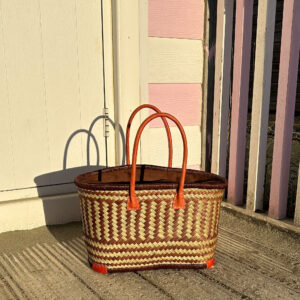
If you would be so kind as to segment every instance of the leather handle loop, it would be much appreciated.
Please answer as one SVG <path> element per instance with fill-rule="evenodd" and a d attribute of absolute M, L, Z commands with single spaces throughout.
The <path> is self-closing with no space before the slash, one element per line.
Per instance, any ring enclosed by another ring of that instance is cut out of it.
<path fill-rule="evenodd" d="M 132 162 L 131 176 L 130 185 L 130 193 L 129 198 L 127 204 L 127 210 L 136 210 L 140 209 L 139 201 L 135 193 L 136 168 L 137 155 L 138 147 L 140 139 L 142 132 L 147 124 L 153 120 L 157 118 L 161 117 L 167 118 L 171 120 L 176 124 L 180 131 L 183 141 L 183 155 L 182 172 L 179 185 L 178 191 L 174 198 L 173 207 L 174 209 L 183 208 L 185 207 L 185 202 L 183 192 L 184 185 L 186 173 L 187 161 L 187 157 L 188 153 L 186 136 L 183 128 L 180 122 L 173 116 L 169 114 L 165 113 L 157 113 L 150 116 L 146 119 L 143 122 L 140 126 L 137 132 L 134 144 Z"/>
<path fill-rule="evenodd" d="M 130 129 L 132 122 L 135 116 L 141 109 L 148 108 L 153 110 L 157 113 L 161 113 L 161 112 L 156 106 L 149 104 L 143 104 L 135 109 L 132 113 L 128 121 L 126 132 L 126 161 L 129 166 L 130 162 L 130 156 L 129 143 Z M 172 160 L 173 152 L 172 143 L 172 139 L 169 125 L 166 119 L 167 118 L 162 117 L 162 120 L 164 124 L 166 131 L 168 139 L 169 154 L 168 167 L 172 167 Z"/>

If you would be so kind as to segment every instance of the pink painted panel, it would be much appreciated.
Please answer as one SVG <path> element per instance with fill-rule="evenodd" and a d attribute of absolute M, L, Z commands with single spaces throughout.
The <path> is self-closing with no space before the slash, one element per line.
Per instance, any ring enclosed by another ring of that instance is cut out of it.
<path fill-rule="evenodd" d="M 269 216 L 278 219 L 286 217 L 287 206 L 288 186 L 290 162 L 293 129 L 296 93 L 300 43 L 299 37 L 300 35 L 300 0 L 284 1 L 281 49 L 278 89 L 276 116 L 274 144 L 270 193 L 269 212 Z"/>
<path fill-rule="evenodd" d="M 232 108 L 230 144 L 228 187 L 228 202 L 237 205 L 243 204 L 243 194 L 244 176 L 245 160 L 246 138 L 247 113 L 248 103 L 249 76 L 250 66 L 251 43 L 252 27 L 253 0 L 240 0 L 236 2 L 236 13 L 235 36 L 234 54 L 233 75 Z"/>
<path fill-rule="evenodd" d="M 202 91 L 201 84 L 149 84 L 149 103 L 158 107 L 162 111 L 167 112 L 173 115 L 185 126 L 193 126 L 200 125 L 200 113 L 201 107 Z M 163 127 L 164 125 L 160 119 L 156 119 L 150 123 L 150 127 Z M 169 126 L 175 126 L 172 121 Z M 150 111 L 149 114 L 153 114 Z"/>
<path fill-rule="evenodd" d="M 160 37 L 198 39 L 203 39 L 203 1 L 199 0 L 148 0 L 148 24 L 149 36 Z"/>

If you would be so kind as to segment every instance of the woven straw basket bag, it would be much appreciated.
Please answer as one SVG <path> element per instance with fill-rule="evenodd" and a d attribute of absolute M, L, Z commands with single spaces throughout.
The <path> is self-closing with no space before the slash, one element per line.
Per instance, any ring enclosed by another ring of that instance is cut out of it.
<path fill-rule="evenodd" d="M 226 180 L 220 176 L 196 170 L 187 170 L 187 143 L 185 133 L 181 124 L 176 118 L 169 114 L 160 112 L 156 107 L 149 105 L 144 105 L 135 110 L 128 122 L 126 140 L 126 147 L 127 165 L 108 168 L 79 175 L 75 179 L 81 203 L 83 230 L 90 264 L 94 270 L 101 273 L 166 268 L 207 268 L 213 265 L 217 238 L 221 202 L 227 185 Z M 164 167 L 149 165 L 136 165 L 138 146 L 142 132 L 146 125 L 155 118 L 162 118 L 165 125 L 169 143 L 169 167 Z M 184 151 L 182 168 L 172 168 L 172 141 L 169 127 L 166 119 L 172 120 L 180 130 L 183 141 Z M 139 127 L 134 144 L 132 166 L 129 160 L 129 129 L 134 115 L 144 107 L 152 108 L 157 112 L 146 119 Z"/>

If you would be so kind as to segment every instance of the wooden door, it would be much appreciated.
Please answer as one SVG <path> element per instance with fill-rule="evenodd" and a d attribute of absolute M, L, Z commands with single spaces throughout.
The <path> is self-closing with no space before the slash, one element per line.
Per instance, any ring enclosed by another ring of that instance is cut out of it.
<path fill-rule="evenodd" d="M 4 201 L 67 193 L 74 191 L 73 179 L 78 173 L 109 164 L 114 164 L 114 155 L 107 157 L 108 150 L 114 151 L 114 139 L 113 135 L 105 141 L 103 130 L 103 110 L 106 105 L 113 113 L 111 8 L 110 1 L 92 0 L 70 0 L 64 1 L 30 0 L 26 1 L 10 0 L 2 0 L 0 10 L 0 107 L 1 112 L 0 125 L 1 148 L 0 163 L 0 201 Z M 90 139 L 90 146 L 86 144 Z"/>

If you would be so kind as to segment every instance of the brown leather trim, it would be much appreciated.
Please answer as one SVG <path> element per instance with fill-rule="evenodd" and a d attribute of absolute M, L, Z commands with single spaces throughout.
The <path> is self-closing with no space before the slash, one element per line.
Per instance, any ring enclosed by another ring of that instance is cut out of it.
<path fill-rule="evenodd" d="M 110 273 L 128 272 L 137 271 L 155 270 L 162 269 L 205 269 L 207 268 L 207 264 L 205 263 L 201 264 L 185 264 L 175 265 L 177 264 L 171 265 L 166 265 L 162 264 L 153 266 L 144 267 L 124 268 L 109 269 L 109 266 L 107 269 L 109 274 Z M 90 265 L 94 264 L 93 263 L 93 262 L 89 260 Z"/>
<path fill-rule="evenodd" d="M 167 269 L 203 269 L 207 268 L 207 264 L 205 263 L 201 264 L 189 264 L 171 265 L 167 265 L 161 264 L 153 266 L 143 267 L 128 268 L 110 269 L 108 267 L 108 273 L 126 272 L 139 271 L 148 270 Z M 89 258 L 88 257 L 88 261 L 91 267 L 92 267 L 93 263 L 97 264 L 99 263 L 94 262 Z"/>
<path fill-rule="evenodd" d="M 75 178 L 74 183 L 79 187 L 84 189 L 104 191 L 107 190 L 125 190 L 129 191 L 130 187 L 130 178 L 132 166 L 130 165 L 124 165 L 126 166 L 121 166 L 106 168 L 101 170 L 85 173 L 80 175 Z M 136 176 L 136 190 L 163 189 L 177 189 L 181 177 L 182 169 L 180 168 L 172 168 L 149 165 L 137 165 Z M 196 170 L 187 169 L 184 188 L 215 189 L 225 189 L 227 186 L 227 180 L 223 177 L 214 174 Z M 140 174 L 142 166 L 145 173 L 143 183 L 139 182 Z M 98 181 L 98 173 L 101 172 L 101 181 Z"/>
<path fill-rule="evenodd" d="M 108 272 L 111 273 L 125 272 L 140 271 L 152 270 L 163 269 L 206 269 L 207 267 L 206 263 L 202 264 L 198 264 L 180 265 L 158 265 L 150 267 L 144 267 L 128 269 L 108 269 Z"/>

